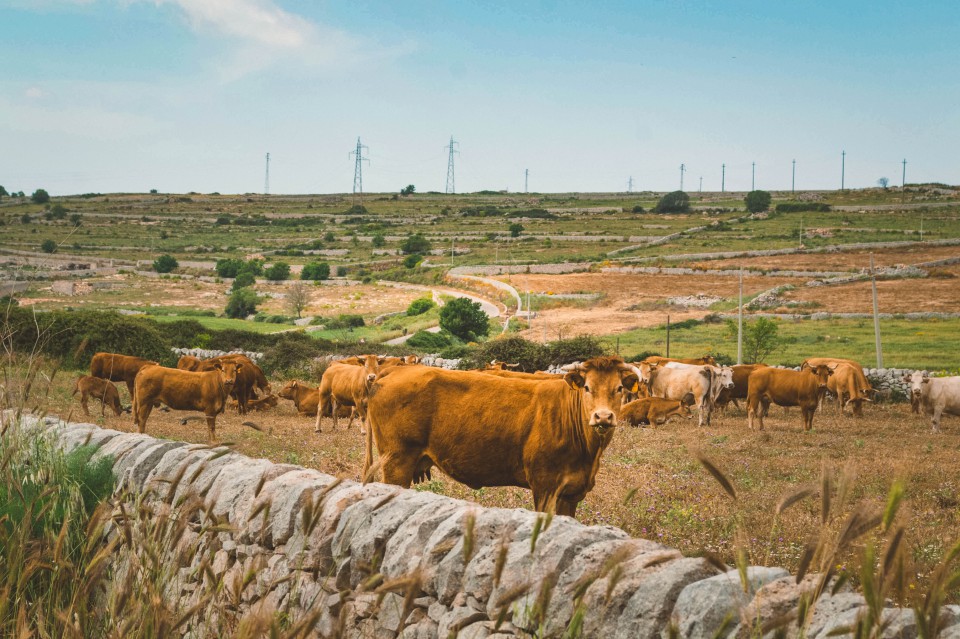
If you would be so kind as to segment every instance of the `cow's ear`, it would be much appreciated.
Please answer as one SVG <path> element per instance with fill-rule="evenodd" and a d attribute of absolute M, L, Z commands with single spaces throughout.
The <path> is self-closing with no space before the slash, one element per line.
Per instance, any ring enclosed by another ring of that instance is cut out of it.
<path fill-rule="evenodd" d="M 574 370 L 566 373 L 563 378 L 565 382 L 573 388 L 578 389 L 582 389 L 585 385 L 585 379 L 580 371 Z"/>
<path fill-rule="evenodd" d="M 243 365 L 238 363 L 236 366 L 236 372 L 239 372 L 243 366 Z"/>
<path fill-rule="evenodd" d="M 639 392 L 639 377 L 633 371 L 625 371 L 621 373 L 621 382 L 624 388 L 631 393 L 635 393 Z"/>
<path fill-rule="evenodd" d="M 930 378 L 926 377 L 924 377 L 921 381 L 922 384 L 926 384 L 930 382 Z"/>

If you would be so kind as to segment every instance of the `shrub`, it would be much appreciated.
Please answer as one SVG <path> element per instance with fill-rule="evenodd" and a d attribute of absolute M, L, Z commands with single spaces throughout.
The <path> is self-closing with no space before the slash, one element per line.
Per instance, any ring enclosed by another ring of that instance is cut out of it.
<path fill-rule="evenodd" d="M 34 191 L 30 198 L 33 203 L 37 204 L 44 204 L 50 201 L 50 197 L 47 191 L 41 188 Z"/>
<path fill-rule="evenodd" d="M 277 261 L 264 271 L 264 275 L 268 280 L 275 281 L 283 281 L 289 279 L 290 275 L 290 265 L 281 261 Z"/>
<path fill-rule="evenodd" d="M 682 191 L 674 191 L 661 197 L 654 209 L 655 213 L 684 213 L 690 210 L 689 195 Z"/>
<path fill-rule="evenodd" d="M 332 345 L 328 340 L 318 340 L 300 332 L 293 332 L 280 335 L 274 344 L 264 349 L 264 355 L 259 364 L 266 374 L 272 376 L 295 377 L 310 377 L 313 360 L 329 350 Z"/>
<path fill-rule="evenodd" d="M 831 205 L 820 202 L 784 202 L 776 205 L 775 210 L 778 213 L 801 212 L 813 211 L 814 212 L 827 212 L 831 210 Z"/>
<path fill-rule="evenodd" d="M 385 236 L 381 233 L 375 233 L 372 238 L 372 246 L 375 248 L 381 248 L 386 245 L 386 241 Z"/>
<path fill-rule="evenodd" d="M 465 341 L 476 341 L 478 337 L 485 337 L 489 331 L 489 323 L 487 314 L 483 311 L 481 304 L 463 296 L 449 301 L 440 310 L 439 321 L 441 328 L 448 331 L 455 336 Z"/>
<path fill-rule="evenodd" d="M 762 363 L 769 356 L 783 347 L 784 341 L 778 334 L 778 324 L 773 320 L 761 317 L 751 322 L 745 322 L 743 333 L 743 359 L 745 364 Z M 727 334 L 735 341 L 737 336 L 737 324 L 732 320 L 727 320 Z"/>
<path fill-rule="evenodd" d="M 633 207 L 632 207 L 631 211 L 634 213 L 641 213 L 645 212 L 643 206 L 638 204 Z"/>
<path fill-rule="evenodd" d="M 57 243 L 51 239 L 47 239 L 42 242 L 40 249 L 46 253 L 54 253 L 57 249 Z"/>
<path fill-rule="evenodd" d="M 338 265 L 336 269 L 336 275 L 339 277 L 345 277 L 347 274 L 347 267 L 343 265 Z"/>
<path fill-rule="evenodd" d="M 545 368 L 548 364 L 546 348 L 542 345 L 517 336 L 495 338 L 482 344 L 461 359 L 460 368 L 465 369 L 482 368 L 494 359 L 511 363 L 519 363 L 521 372 L 533 372 Z"/>
<path fill-rule="evenodd" d="M 551 342 L 546 345 L 546 355 L 549 365 L 563 365 L 596 357 L 607 354 L 607 350 L 598 337 L 583 335 L 572 338 Z"/>
<path fill-rule="evenodd" d="M 65 219 L 68 211 L 62 204 L 56 202 L 50 209 L 49 213 L 50 219 L 61 220 Z"/>
<path fill-rule="evenodd" d="M 256 309 L 259 299 L 255 292 L 247 288 L 240 288 L 232 292 L 225 309 L 225 313 L 227 317 L 241 319 L 256 313 Z"/>
<path fill-rule="evenodd" d="M 415 253 L 406 256 L 403 261 L 403 266 L 408 269 L 412 269 L 419 265 L 422 260 L 423 260 L 423 256 L 417 253 Z"/>
<path fill-rule="evenodd" d="M 172 256 L 168 254 L 164 254 L 157 258 L 153 263 L 153 269 L 158 273 L 169 273 L 178 267 L 178 261 Z"/>
<path fill-rule="evenodd" d="M 365 326 L 365 321 L 361 315 L 351 314 L 342 314 L 335 318 L 325 321 L 326 328 L 336 330 L 357 328 Z"/>
<path fill-rule="evenodd" d="M 302 280 L 309 280 L 316 281 L 329 279 L 330 275 L 330 265 L 325 262 L 312 262 L 303 267 L 300 278 Z"/>
<path fill-rule="evenodd" d="M 247 271 L 242 271 L 237 274 L 230 290 L 235 291 L 255 285 L 256 280 L 253 274 Z"/>
<path fill-rule="evenodd" d="M 402 252 L 407 255 L 414 254 L 423 254 L 428 252 L 432 246 L 430 242 L 420 233 L 411 235 L 401 243 L 400 247 Z"/>
<path fill-rule="evenodd" d="M 768 210 L 772 201 L 772 197 L 769 192 L 762 190 L 755 190 L 748 193 L 745 197 L 745 201 L 746 207 L 749 212 L 754 213 Z"/>
<path fill-rule="evenodd" d="M 207 335 L 206 339 L 209 339 L 205 328 L 199 321 L 191 319 L 185 319 L 169 322 L 156 322 L 158 331 L 164 340 L 173 347 L 186 348 L 195 348 L 202 347 L 203 335 Z"/>
<path fill-rule="evenodd" d="M 406 312 L 407 316 L 415 316 L 425 313 L 435 306 L 435 304 L 431 298 L 421 298 L 413 301 L 409 306 Z"/>
<path fill-rule="evenodd" d="M 508 229 L 510 233 L 511 237 L 518 237 L 524 231 L 524 227 L 519 223 L 513 223 L 509 225 Z"/>
<path fill-rule="evenodd" d="M 423 330 L 418 331 L 405 342 L 407 346 L 426 353 L 438 353 L 453 345 L 455 341 L 454 337 L 448 333 L 442 332 L 434 333 Z"/>
<path fill-rule="evenodd" d="M 222 278 L 235 278 L 243 267 L 244 265 L 244 260 L 237 258 L 225 258 L 217 261 L 215 267 L 217 275 Z"/>

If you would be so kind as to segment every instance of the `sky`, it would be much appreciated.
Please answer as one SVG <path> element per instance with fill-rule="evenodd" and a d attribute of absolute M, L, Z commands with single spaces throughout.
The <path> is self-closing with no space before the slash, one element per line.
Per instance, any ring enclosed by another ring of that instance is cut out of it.
<path fill-rule="evenodd" d="M 9 191 L 47 189 L 53 196 L 91 192 L 260 193 L 265 189 L 265 153 L 270 153 L 270 193 L 347 193 L 353 191 L 357 139 L 363 143 L 363 191 L 395 192 L 412 183 L 418 192 L 445 191 L 450 137 L 455 140 L 455 191 L 525 190 L 525 171 L 532 192 L 628 191 L 664 190 L 683 189 L 720 191 L 723 167 L 727 191 L 790 189 L 794 164 L 796 190 L 840 188 L 842 169 L 846 188 L 873 187 L 882 176 L 899 186 L 905 158 L 907 182 L 960 183 L 960 14 L 954 0 L 914 3 L 850 0 L 724 0 L 545 1 L 525 0 L 0 0 L 0 183 Z"/>

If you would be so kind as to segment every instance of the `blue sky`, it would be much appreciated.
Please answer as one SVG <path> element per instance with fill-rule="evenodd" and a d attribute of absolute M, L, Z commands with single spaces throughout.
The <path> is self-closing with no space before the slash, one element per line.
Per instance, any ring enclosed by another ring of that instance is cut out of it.
<path fill-rule="evenodd" d="M 749 190 L 755 161 L 757 189 L 789 189 L 794 158 L 798 189 L 839 188 L 842 150 L 846 150 L 846 186 L 873 186 L 882 175 L 899 185 L 902 159 L 907 158 L 907 180 L 960 183 L 960 12 L 954 2 L 760 1 L 699 2 L 680 0 L 613 2 L 303 0 L 0 0 L 0 183 L 10 190 L 45 188 L 54 194 L 131 191 L 244 193 L 263 191 L 265 152 L 271 152 L 271 193 L 338 193 L 352 190 L 354 165 L 348 156 L 359 136 L 369 149 L 363 175 L 365 192 L 394 191 L 413 183 L 419 191 L 444 190 L 449 137 L 457 139 L 456 191 L 492 189 L 524 190 L 524 169 L 530 170 L 530 191 L 624 191 L 632 175 L 635 190 L 678 189 L 683 162 L 686 190 L 718 190 L 725 162 L 727 190 Z"/>

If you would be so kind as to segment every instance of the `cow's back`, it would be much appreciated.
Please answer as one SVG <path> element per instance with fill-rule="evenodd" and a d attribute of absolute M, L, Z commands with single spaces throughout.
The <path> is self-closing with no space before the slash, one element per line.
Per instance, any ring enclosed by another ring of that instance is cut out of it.
<path fill-rule="evenodd" d="M 146 402 L 155 403 L 159 401 L 174 409 L 182 410 L 221 411 L 227 397 L 221 391 L 220 377 L 217 371 L 196 372 L 157 366 L 148 366 L 141 369 L 136 379 L 136 398 L 138 403 Z"/>
<path fill-rule="evenodd" d="M 95 354 L 91 360 L 90 372 L 92 376 L 113 381 L 120 381 L 133 380 L 141 368 L 147 365 L 156 365 L 157 363 L 137 357 L 110 353 L 101 352 Z"/>

